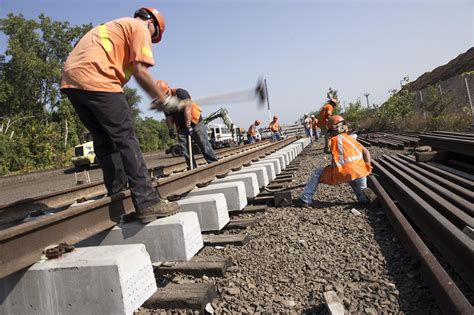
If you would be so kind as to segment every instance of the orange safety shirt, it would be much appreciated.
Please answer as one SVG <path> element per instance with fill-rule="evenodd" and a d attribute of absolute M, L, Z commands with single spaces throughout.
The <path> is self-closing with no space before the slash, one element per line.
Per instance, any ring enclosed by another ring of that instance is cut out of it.
<path fill-rule="evenodd" d="M 106 92 L 123 92 L 122 88 L 128 81 L 133 74 L 133 62 L 141 62 L 153 67 L 154 63 L 151 46 L 152 44 L 150 32 L 144 23 L 137 19 L 127 17 L 114 20 L 96 27 L 86 33 L 69 55 L 65 63 L 61 83 L 61 88 L 72 88 L 91 91 Z"/>
<path fill-rule="evenodd" d="M 252 124 L 249 128 L 247 132 L 248 135 L 254 137 L 256 137 L 257 133 L 256 131 L 256 127 L 255 124 Z"/>
<path fill-rule="evenodd" d="M 198 124 L 201 119 L 201 114 L 202 110 L 199 105 L 195 102 L 192 102 L 191 115 L 191 121 L 194 125 Z M 172 120 L 178 129 L 186 127 L 185 126 L 185 115 L 184 110 L 182 111 L 171 114 Z"/>
<path fill-rule="evenodd" d="M 279 130 L 279 125 L 278 121 L 272 121 L 271 123 L 270 121 L 269 128 L 270 130 L 274 132 L 278 132 Z"/>
<path fill-rule="evenodd" d="M 371 173 L 372 167 L 364 161 L 362 151 L 363 153 L 363 147 L 357 140 L 345 133 L 343 133 L 331 138 L 330 142 L 333 164 L 334 165 L 325 167 L 325 168 L 321 176 L 320 182 L 330 185 L 336 185 L 342 183 L 349 182 L 359 178 L 367 176 Z"/>
<path fill-rule="evenodd" d="M 320 127 L 326 127 L 328 121 L 330 116 L 331 116 L 333 111 L 333 107 L 332 105 L 328 103 L 322 108 L 318 115 L 318 122 Z"/>
<path fill-rule="evenodd" d="M 313 119 L 312 120 L 312 128 L 314 129 L 318 128 L 318 124 L 316 118 L 315 118 Z"/>

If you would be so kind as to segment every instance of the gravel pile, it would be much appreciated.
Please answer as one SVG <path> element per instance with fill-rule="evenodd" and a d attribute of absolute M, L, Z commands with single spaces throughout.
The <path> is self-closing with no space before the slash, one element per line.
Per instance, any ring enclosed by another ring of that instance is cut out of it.
<path fill-rule="evenodd" d="M 233 258 L 234 265 L 223 278 L 193 279 L 197 282 L 215 281 L 219 294 L 212 304 L 216 314 L 260 314 L 287 313 L 326 314 L 323 292 L 333 290 L 337 293 L 346 310 L 352 313 L 376 314 L 381 313 L 439 313 L 438 309 L 426 284 L 418 271 L 418 267 L 405 250 L 393 231 L 381 209 L 371 209 L 358 205 L 349 184 L 338 186 L 320 185 L 314 198 L 316 202 L 313 209 L 304 209 L 295 207 L 271 208 L 266 212 L 258 215 L 261 219 L 259 224 L 244 231 L 251 236 L 251 241 L 243 247 L 228 246 L 222 249 L 206 247 L 198 254 Z M 330 156 L 320 155 L 305 156 L 295 177 L 294 185 L 306 182 L 315 167 L 328 165 Z M 374 156 L 395 151 L 378 148 L 370 148 Z M 303 189 L 293 191 L 293 197 L 297 198 Z"/>

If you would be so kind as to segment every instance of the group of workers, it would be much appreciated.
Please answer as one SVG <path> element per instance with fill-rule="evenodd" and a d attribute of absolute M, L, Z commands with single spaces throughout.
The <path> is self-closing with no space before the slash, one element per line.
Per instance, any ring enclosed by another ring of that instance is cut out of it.
<path fill-rule="evenodd" d="M 320 130 L 318 124 L 318 120 L 313 113 L 310 117 L 308 113 L 305 113 L 303 124 L 305 129 L 305 133 L 306 137 L 308 137 L 312 140 L 318 140 L 320 136 Z"/>
<path fill-rule="evenodd" d="M 282 140 L 282 132 L 281 128 L 279 124 L 278 116 L 274 114 L 272 121 L 269 123 L 268 128 L 271 131 L 272 135 L 272 140 L 273 142 Z M 257 141 L 257 127 L 261 124 L 261 120 L 257 119 L 250 126 L 247 131 L 247 141 L 250 145 L 251 144 Z"/>
<path fill-rule="evenodd" d="M 371 172 L 372 168 L 371 163 L 371 157 L 369 151 L 358 142 L 355 136 L 348 134 L 348 128 L 346 122 L 342 116 L 338 115 L 333 115 L 334 109 L 338 103 L 337 99 L 331 98 L 322 108 L 318 114 L 319 119 L 313 120 L 314 115 L 309 118 L 307 113 L 305 116 L 304 123 L 307 137 L 312 137 L 312 135 L 314 125 L 313 121 L 320 127 L 324 135 L 325 141 L 324 152 L 331 155 L 331 165 L 324 167 L 318 167 L 312 174 L 301 195 L 296 201 L 296 205 L 307 208 L 312 206 L 313 196 L 316 191 L 319 184 L 336 185 L 344 183 L 349 183 L 355 193 L 357 201 L 361 204 L 366 204 L 375 200 L 375 194 L 367 186 L 367 177 Z"/>
<path fill-rule="evenodd" d="M 170 136 L 174 136 L 176 127 L 179 141 L 188 165 L 195 167 L 197 163 L 187 150 L 191 138 L 199 145 L 206 161 L 210 164 L 218 160 L 208 140 L 199 105 L 192 101 L 188 92 L 180 88 L 170 88 L 167 82 L 155 80 L 148 69 L 155 64 L 152 51 L 152 44 L 159 43 L 165 30 L 165 21 L 163 15 L 155 8 L 139 8 L 132 17 L 120 18 L 97 26 L 85 34 L 72 50 L 65 63 L 61 83 L 61 90 L 69 99 L 82 122 L 93 136 L 94 149 L 103 173 L 104 182 L 109 195 L 120 193 L 128 184 L 135 209 L 136 217 L 144 224 L 161 217 L 176 213 L 179 209 L 179 204 L 161 199 L 157 191 L 152 185 L 134 130 L 131 111 L 122 89 L 132 76 L 153 100 L 149 107 L 165 113 Z M 354 189 L 358 190 L 365 188 L 365 177 L 370 171 L 370 155 L 358 142 L 339 130 L 344 130 L 343 120 L 333 117 L 330 102 L 326 110 L 327 118 L 316 120 L 313 126 L 325 127 L 324 121 L 328 122 L 325 134 L 329 130 L 333 155 L 333 167 L 315 171 L 301 199 L 302 204 L 309 204 L 311 196 L 319 182 L 333 184 L 345 180 L 350 180 Z M 269 126 L 274 141 L 281 140 L 281 131 L 278 121 L 278 116 L 274 116 Z M 247 131 L 248 142 L 253 144 L 257 135 L 257 127 L 261 122 L 257 119 Z M 356 192 L 359 200 L 364 201 L 363 197 Z M 356 172 L 349 171 L 356 167 Z"/>

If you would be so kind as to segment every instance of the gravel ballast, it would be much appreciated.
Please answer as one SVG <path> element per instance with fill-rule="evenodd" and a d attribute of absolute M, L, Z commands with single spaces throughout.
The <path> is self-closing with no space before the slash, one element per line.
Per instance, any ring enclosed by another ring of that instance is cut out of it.
<path fill-rule="evenodd" d="M 223 278 L 195 278 L 196 282 L 215 282 L 218 290 L 218 298 L 211 304 L 217 314 L 264 314 L 287 313 L 302 314 L 327 313 L 324 302 L 323 293 L 332 290 L 336 292 L 345 307 L 346 312 L 367 314 L 394 313 L 412 314 L 417 313 L 439 313 L 430 291 L 420 274 L 417 263 L 411 258 L 400 242 L 387 220 L 382 209 L 371 209 L 357 204 L 352 190 L 348 184 L 336 186 L 320 185 L 314 197 L 314 207 L 310 209 L 294 207 L 270 208 L 264 213 L 258 214 L 259 224 L 244 231 L 252 240 L 243 247 L 228 246 L 224 248 L 205 247 L 198 255 L 230 257 L 235 263 Z M 305 184 L 314 168 L 330 164 L 330 155 L 317 154 L 303 156 L 292 185 Z M 393 150 L 377 148 L 369 148 L 374 158 L 384 153 L 400 153 Z M 303 189 L 293 190 L 293 198 L 297 198 Z M 156 310 L 140 310 L 144 312 L 161 313 Z"/>

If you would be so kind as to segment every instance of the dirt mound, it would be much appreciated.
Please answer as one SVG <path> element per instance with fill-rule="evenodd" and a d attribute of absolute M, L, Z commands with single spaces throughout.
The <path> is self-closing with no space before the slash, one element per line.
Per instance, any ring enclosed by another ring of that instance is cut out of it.
<path fill-rule="evenodd" d="M 446 64 L 438 67 L 433 70 L 434 71 L 424 73 L 424 74 L 414 81 L 407 84 L 404 88 L 405 88 L 411 91 L 416 91 L 421 90 L 426 87 L 434 84 L 440 81 L 444 81 L 452 77 L 460 75 L 466 72 L 474 71 L 474 46 L 464 53 L 461 54 Z"/>

